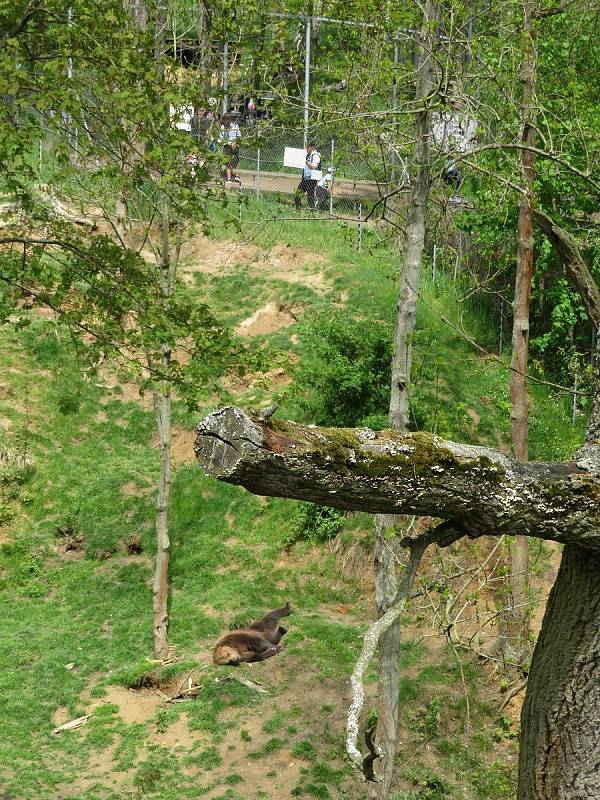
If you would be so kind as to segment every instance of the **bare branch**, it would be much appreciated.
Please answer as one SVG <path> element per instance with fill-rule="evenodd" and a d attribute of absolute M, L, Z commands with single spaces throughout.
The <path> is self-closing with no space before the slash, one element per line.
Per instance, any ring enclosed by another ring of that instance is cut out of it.
<path fill-rule="evenodd" d="M 352 692 L 352 701 L 348 711 L 346 730 L 346 751 L 353 766 L 359 769 L 368 780 L 364 770 L 364 762 L 365 758 L 358 748 L 357 744 L 359 732 L 359 720 L 364 704 L 364 691 L 363 680 L 364 674 L 374 654 L 382 634 L 393 624 L 397 621 L 405 607 L 408 598 L 411 592 L 417 570 L 428 542 L 424 539 L 413 542 L 410 547 L 410 557 L 403 576 L 400 586 L 392 604 L 386 613 L 373 623 L 366 632 L 361 653 L 358 658 L 351 676 L 350 681 Z"/>

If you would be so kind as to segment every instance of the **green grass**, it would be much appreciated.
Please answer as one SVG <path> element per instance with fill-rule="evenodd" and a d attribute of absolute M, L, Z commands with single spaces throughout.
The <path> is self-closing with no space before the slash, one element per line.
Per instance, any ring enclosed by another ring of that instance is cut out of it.
<path fill-rule="evenodd" d="M 0 355 L 4 368 L 0 413 L 9 423 L 0 443 L 28 456 L 32 467 L 0 479 L 0 532 L 8 534 L 0 549 L 0 693 L 4 703 L 0 726 L 0 784 L 16 800 L 52 800 L 90 772 L 90 781 L 71 800 L 133 796 L 109 781 L 110 773 L 128 781 L 129 791 L 150 798 L 196 797 L 211 787 L 223 797 L 250 796 L 241 785 L 244 763 L 230 765 L 233 746 L 269 771 L 269 760 L 289 751 L 304 766 L 292 796 L 358 799 L 363 789 L 345 763 L 341 727 L 346 687 L 371 610 L 369 598 L 353 576 L 341 573 L 332 552 L 310 540 L 288 548 L 297 502 L 253 496 L 240 488 L 208 480 L 196 464 L 181 465 L 173 474 L 170 516 L 171 553 L 170 636 L 180 660 L 159 673 L 164 682 L 184 677 L 226 626 L 246 623 L 289 598 L 294 610 L 284 652 L 277 658 L 278 677 L 265 697 L 236 682 L 215 683 L 232 670 L 207 666 L 196 673 L 203 687 L 198 701 L 159 708 L 143 721 L 126 724 L 107 698 L 111 685 L 130 686 L 152 669 L 150 617 L 155 489 L 158 470 L 152 413 L 104 386 L 101 376 L 84 372 L 65 335 L 51 323 L 37 320 L 25 331 L 0 330 Z M 512 766 L 496 759 L 495 747 L 511 753 L 513 731 L 498 723 L 482 698 L 479 668 L 466 659 L 463 666 L 469 700 L 469 721 L 454 654 L 432 657 L 421 643 L 402 643 L 401 723 L 415 750 L 398 758 L 405 800 L 437 800 L 441 797 L 500 800 L 511 797 Z M 195 288 L 233 325 L 271 299 L 304 304 L 309 313 L 347 296 L 346 313 L 393 324 L 399 260 L 393 246 L 376 247 L 376 231 L 367 231 L 364 252 L 358 256 L 352 231 L 337 223 L 319 225 L 278 220 L 262 226 L 251 202 L 244 210 L 243 229 L 262 247 L 285 243 L 326 254 L 325 273 L 333 288 L 326 301 L 304 286 L 268 281 L 243 264 L 212 278 L 202 277 Z M 449 437 L 496 446 L 508 433 L 508 362 L 481 357 L 442 317 L 461 323 L 455 290 L 441 274 L 435 286 L 425 277 L 415 339 L 414 423 Z M 568 408 L 543 386 L 532 386 L 532 458 L 563 458 L 580 436 L 583 420 L 571 428 Z M 265 361 L 310 357 L 304 342 L 290 340 L 302 328 L 295 325 L 257 343 Z M 348 546 L 359 535 L 368 560 L 372 541 L 370 517 L 359 514 L 345 520 L 340 539 Z M 68 720 L 84 714 L 91 698 L 101 702 L 87 724 L 77 731 L 53 736 L 53 714 L 60 708 Z M 466 309 L 464 321 L 469 333 L 492 347 L 485 313 Z M 281 417 L 308 418 L 291 386 L 278 392 Z M 194 738 L 182 751 L 161 745 L 159 738 L 182 723 Z M 199 416 L 175 402 L 174 423 L 191 431 Z M 131 533 L 141 537 L 142 556 L 126 556 L 123 543 Z M 259 386 L 246 394 L 249 405 L 271 398 L 268 390 Z M 82 551 L 64 551 L 66 535 L 81 537 Z M 111 768 L 106 772 L 90 770 L 94 758 L 103 756 Z M 427 743 L 436 769 L 422 759 L 418 748 Z M 232 228 L 219 223 L 213 234 L 230 239 Z M 238 673 L 260 681 L 261 665 Z M 348 605 L 350 614 L 323 613 L 337 604 Z M 273 216 L 288 212 L 273 203 Z"/>

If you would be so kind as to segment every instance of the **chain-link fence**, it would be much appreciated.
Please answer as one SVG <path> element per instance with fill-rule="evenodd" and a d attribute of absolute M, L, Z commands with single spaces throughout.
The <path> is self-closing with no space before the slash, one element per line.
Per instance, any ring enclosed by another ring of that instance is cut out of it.
<path fill-rule="evenodd" d="M 221 167 L 220 176 L 227 191 L 239 190 L 244 196 L 252 199 L 255 212 L 263 206 L 267 217 L 271 214 L 273 203 L 299 213 L 299 220 L 308 210 L 310 218 L 343 220 L 357 229 L 357 245 L 362 243 L 362 223 L 403 183 L 408 186 L 407 167 L 400 160 L 382 152 L 372 143 L 360 140 L 341 126 L 337 129 L 321 127 L 307 129 L 280 126 L 266 120 L 248 122 L 235 113 L 226 115 L 219 125 L 214 124 L 201 137 L 210 140 Z M 319 155 L 319 168 L 308 177 L 304 177 L 301 165 L 305 160 L 305 139 L 314 146 Z M 294 167 L 285 156 L 291 150 L 295 150 L 299 161 Z"/>

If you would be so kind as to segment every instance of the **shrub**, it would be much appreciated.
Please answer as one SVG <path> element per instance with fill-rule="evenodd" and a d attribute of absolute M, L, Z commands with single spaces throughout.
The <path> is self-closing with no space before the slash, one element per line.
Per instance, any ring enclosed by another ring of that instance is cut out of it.
<path fill-rule="evenodd" d="M 338 534 L 343 526 L 346 517 L 346 513 L 330 507 L 322 506 L 311 503 L 302 503 L 295 511 L 291 520 L 290 530 L 285 539 L 286 546 L 299 541 L 308 541 L 316 543 L 323 543 L 332 539 Z"/>
<path fill-rule="evenodd" d="M 294 370 L 294 390 L 298 403 L 309 419 L 317 424 L 344 427 L 356 427 L 366 418 L 384 419 L 389 406 L 390 376 L 393 338 L 391 326 L 382 321 L 356 318 L 347 310 L 333 312 L 329 309 L 315 313 L 299 326 L 306 353 Z"/>

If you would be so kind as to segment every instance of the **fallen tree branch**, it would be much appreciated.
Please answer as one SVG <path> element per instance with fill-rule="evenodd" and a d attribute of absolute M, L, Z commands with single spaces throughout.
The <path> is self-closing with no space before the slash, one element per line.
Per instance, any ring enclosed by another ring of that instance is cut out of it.
<path fill-rule="evenodd" d="M 248 688 L 261 694 L 269 694 L 268 690 L 259 684 L 244 677 L 232 674 L 216 678 L 215 681 L 218 684 L 222 684 L 230 682 L 236 682 L 241 684 Z"/>
<path fill-rule="evenodd" d="M 86 723 L 90 718 L 92 714 L 88 714 L 72 720 L 71 720 L 56 728 L 52 732 L 53 734 L 57 734 L 77 729 Z"/>
<path fill-rule="evenodd" d="M 193 691 L 198 692 L 202 688 L 201 685 L 194 685 L 192 682 L 192 676 L 200 667 L 193 667 L 185 676 L 178 686 L 174 693 L 173 693 L 167 698 L 169 702 L 173 702 L 185 696 L 187 699 Z M 183 688 L 187 683 L 187 688 Z"/>
<path fill-rule="evenodd" d="M 527 686 L 527 678 L 525 678 L 517 684 L 507 695 L 498 709 L 498 715 L 502 712 L 513 698 L 514 697 Z"/>

